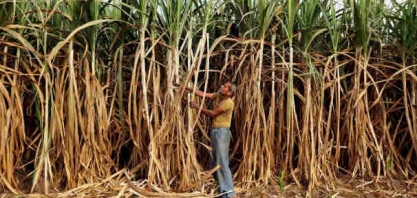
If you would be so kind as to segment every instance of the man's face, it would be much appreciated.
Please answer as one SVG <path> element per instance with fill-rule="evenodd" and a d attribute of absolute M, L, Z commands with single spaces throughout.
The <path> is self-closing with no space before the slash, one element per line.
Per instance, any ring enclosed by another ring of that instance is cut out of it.
<path fill-rule="evenodd" d="M 230 90 L 231 83 L 228 82 L 222 85 L 221 86 L 220 90 L 219 90 L 222 95 L 230 96 L 231 93 Z"/>

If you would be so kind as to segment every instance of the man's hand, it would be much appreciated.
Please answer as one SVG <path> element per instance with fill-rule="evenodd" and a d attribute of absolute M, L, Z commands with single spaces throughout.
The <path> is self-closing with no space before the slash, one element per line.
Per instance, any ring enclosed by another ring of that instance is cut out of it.
<path fill-rule="evenodd" d="M 193 88 L 189 87 L 185 87 L 185 92 L 190 93 L 193 91 Z M 173 84 L 174 88 L 178 89 L 179 88 L 183 85 L 174 82 Z"/>
<path fill-rule="evenodd" d="M 190 107 L 193 108 L 197 109 L 201 106 L 195 102 L 191 101 L 190 103 Z"/>
<path fill-rule="evenodd" d="M 179 84 L 175 82 L 174 81 L 173 85 L 175 88 L 179 88 L 180 86 L 180 84 Z"/>

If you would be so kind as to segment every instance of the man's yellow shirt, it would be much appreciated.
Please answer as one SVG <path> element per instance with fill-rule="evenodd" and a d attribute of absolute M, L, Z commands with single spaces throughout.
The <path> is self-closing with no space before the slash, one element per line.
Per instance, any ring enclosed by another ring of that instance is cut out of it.
<path fill-rule="evenodd" d="M 213 123 L 212 126 L 215 127 L 230 127 L 231 125 L 231 121 L 234 107 L 234 103 L 232 99 L 230 98 L 225 99 L 221 101 L 220 100 L 220 96 L 222 96 L 218 93 L 214 94 L 214 96 L 215 101 L 217 107 L 218 105 L 224 112 L 218 115 L 213 119 Z"/>

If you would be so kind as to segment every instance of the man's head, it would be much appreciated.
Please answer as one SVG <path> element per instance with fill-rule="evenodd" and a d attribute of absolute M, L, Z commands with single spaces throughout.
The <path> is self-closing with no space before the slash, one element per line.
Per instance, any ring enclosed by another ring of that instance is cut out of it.
<path fill-rule="evenodd" d="M 221 84 L 220 93 L 223 95 L 230 97 L 230 98 L 235 96 L 237 89 L 237 88 L 236 84 L 230 81 L 227 81 L 227 82 L 222 85 Z"/>

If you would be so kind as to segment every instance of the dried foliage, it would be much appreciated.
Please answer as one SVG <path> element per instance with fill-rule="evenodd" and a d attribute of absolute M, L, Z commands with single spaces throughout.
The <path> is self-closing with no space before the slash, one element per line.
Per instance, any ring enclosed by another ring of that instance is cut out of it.
<path fill-rule="evenodd" d="M 194 197 L 217 196 L 209 165 L 210 141 L 208 135 L 210 120 L 197 111 L 188 108 L 188 101 L 198 99 L 185 93 L 184 86 L 214 92 L 223 81 L 232 80 L 238 84 L 232 130 L 231 165 L 239 192 L 245 192 L 247 196 L 327 196 L 412 196 L 416 194 L 417 120 L 416 76 L 417 58 L 417 10 L 415 2 L 391 3 L 389 7 L 383 1 L 369 0 L 338 2 L 330 1 L 214 1 L 163 0 L 81 1 L 9 1 L 0 2 L 0 185 L 0 192 L 31 197 L 62 197 L 97 196 Z M 182 83 L 177 90 L 172 83 Z M 211 103 L 203 99 L 203 103 L 210 107 Z"/>

